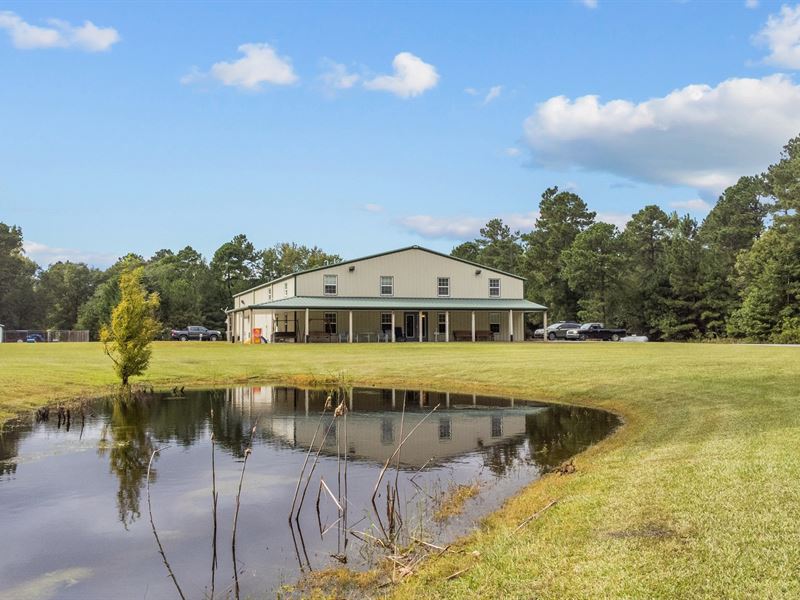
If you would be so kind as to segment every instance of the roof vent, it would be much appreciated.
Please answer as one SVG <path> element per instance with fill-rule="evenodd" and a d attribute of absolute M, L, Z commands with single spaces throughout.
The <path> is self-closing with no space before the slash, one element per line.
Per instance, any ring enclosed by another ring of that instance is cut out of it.
<path fill-rule="evenodd" d="M 349 265 L 349 272 L 351 272 L 355 271 L 355 265 L 351 265 L 350 267 Z"/>
<path fill-rule="evenodd" d="M 476 276 L 481 274 L 481 269 L 477 269 L 476 268 L 475 273 Z"/>

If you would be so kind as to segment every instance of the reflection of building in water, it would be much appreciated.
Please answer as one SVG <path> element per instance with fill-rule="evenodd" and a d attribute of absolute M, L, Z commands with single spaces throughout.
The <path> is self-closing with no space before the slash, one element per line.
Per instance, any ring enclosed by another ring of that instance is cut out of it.
<path fill-rule="evenodd" d="M 347 420 L 347 443 L 349 456 L 382 463 L 393 453 L 401 438 L 401 420 L 404 436 L 419 425 L 401 451 L 401 463 L 409 467 L 420 467 L 429 461 L 440 462 L 484 448 L 522 438 L 526 432 L 526 416 L 532 409 L 508 409 L 514 405 L 512 400 L 468 395 L 402 390 L 356 389 L 345 398 L 350 408 Z M 324 405 L 326 393 L 318 390 L 262 386 L 231 390 L 230 403 L 259 421 L 259 429 L 264 433 L 294 446 L 309 448 L 318 428 L 320 414 Z M 344 443 L 343 422 L 340 418 L 331 431 L 323 447 L 323 453 L 337 453 L 337 443 Z M 315 443 L 316 448 L 333 418 L 329 412 Z M 440 409 L 425 417 L 437 403 Z M 406 415 L 401 412 L 405 401 Z"/>

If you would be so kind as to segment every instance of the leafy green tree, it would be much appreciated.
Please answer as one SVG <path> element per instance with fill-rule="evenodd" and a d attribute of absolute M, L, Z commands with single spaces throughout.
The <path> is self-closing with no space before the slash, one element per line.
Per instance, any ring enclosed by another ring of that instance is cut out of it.
<path fill-rule="evenodd" d="M 313 268 L 335 264 L 341 262 L 342 258 L 335 254 L 328 254 L 316 246 L 312 247 L 284 242 L 276 245 L 263 251 L 261 260 L 262 270 L 259 277 L 260 281 L 267 281 L 290 274 Z"/>
<path fill-rule="evenodd" d="M 206 287 L 210 281 L 209 269 L 201 255 L 188 245 L 175 254 L 170 250 L 160 250 L 147 262 L 144 272 L 144 281 L 148 289 L 158 292 L 160 301 L 158 315 L 159 321 L 167 328 L 181 328 L 191 324 L 204 324 L 204 301 L 206 297 Z"/>
<path fill-rule="evenodd" d="M 89 330 L 92 339 L 99 339 L 99 334 L 102 326 L 109 323 L 113 309 L 120 302 L 120 278 L 123 273 L 144 264 L 144 259 L 140 256 L 132 253 L 123 257 L 105 271 L 100 277 L 100 282 L 96 285 L 93 295 L 79 308 L 77 328 Z"/>
<path fill-rule="evenodd" d="M 0 322 L 9 329 L 34 328 L 40 323 L 41 312 L 36 302 L 34 288 L 37 265 L 24 254 L 22 230 L 16 226 L 10 226 L 0 221 Z"/>
<path fill-rule="evenodd" d="M 154 317 L 159 305 L 159 298 L 157 293 L 148 294 L 141 282 L 144 268 L 138 267 L 121 275 L 120 284 L 121 300 L 112 313 L 110 326 L 103 326 L 100 335 L 106 353 L 111 359 L 123 385 L 127 385 L 130 377 L 142 374 L 148 367 L 152 351 L 151 344 L 161 325 Z"/>
<path fill-rule="evenodd" d="M 572 245 L 562 253 L 563 274 L 571 288 L 580 294 L 578 318 L 585 321 L 601 321 L 607 324 L 612 320 L 618 321 L 617 307 L 619 303 L 621 273 L 624 262 L 624 257 L 619 233 L 614 225 L 600 222 L 593 224 L 577 235 Z"/>
<path fill-rule="evenodd" d="M 481 249 L 477 241 L 467 241 L 455 247 L 451 252 L 451 256 L 452 256 L 476 263 L 480 262 L 481 256 L 480 258 Z"/>
<path fill-rule="evenodd" d="M 59 261 L 51 265 L 41 273 L 37 288 L 37 295 L 45 316 L 45 324 L 48 329 L 74 329 L 78 320 L 78 314 L 81 306 L 91 298 L 97 285 L 100 274 L 99 270 L 91 268 L 83 263 L 63 262 Z"/>
<path fill-rule="evenodd" d="M 688 215 L 679 218 L 674 212 L 670 218 L 670 240 L 667 246 L 666 263 L 670 287 L 663 311 L 656 324 L 657 328 L 661 330 L 663 339 L 685 340 L 697 338 L 703 335 L 702 323 L 703 299 L 701 292 L 701 271 L 700 267 L 701 245 L 697 235 L 697 222 Z"/>
<path fill-rule="evenodd" d="M 772 227 L 758 239 L 748 251 L 740 253 L 736 264 L 737 280 L 742 305 L 732 314 L 727 328 L 730 334 L 759 340 L 790 341 L 800 341 L 797 324 L 800 317 L 800 135 L 785 146 L 779 161 L 770 167 L 765 175 L 766 190 L 773 202 L 768 206 L 773 218 Z"/>
<path fill-rule="evenodd" d="M 621 313 L 621 324 L 626 326 L 629 330 L 645 334 L 654 339 L 660 338 L 663 332 L 656 326 L 665 308 L 665 301 L 669 294 L 670 286 L 666 260 L 667 247 L 669 242 L 670 218 L 662 209 L 655 205 L 648 205 L 633 215 L 621 236 L 623 251 L 626 260 L 621 273 L 623 290 L 620 309 Z"/>
<path fill-rule="evenodd" d="M 569 285 L 562 273 L 563 263 L 562 253 L 570 247 L 578 234 L 592 224 L 596 215 L 576 193 L 561 191 L 556 187 L 551 187 L 543 192 L 539 208 L 539 214 L 533 231 L 521 237 L 525 245 L 523 271 L 528 281 L 527 294 L 529 298 L 542 301 L 549 307 L 549 311 L 553 320 L 575 318 L 579 309 L 578 304 L 580 297 Z"/>
<path fill-rule="evenodd" d="M 764 177 L 741 177 L 738 182 L 725 190 L 702 224 L 698 233 L 702 246 L 701 275 L 701 291 L 705 306 L 702 317 L 706 334 L 716 336 L 725 335 L 727 321 L 740 302 L 735 282 L 737 256 L 742 252 L 748 250 L 763 232 L 766 207 L 761 198 L 766 194 Z"/>
<path fill-rule="evenodd" d="M 262 270 L 261 258 L 262 258 L 244 234 L 238 234 L 231 241 L 225 243 L 215 252 L 210 264 L 211 271 L 219 282 L 224 286 L 227 299 L 226 305 L 229 306 L 234 294 L 244 290 L 256 283 Z"/>
<path fill-rule="evenodd" d="M 518 231 L 512 232 L 509 226 L 505 225 L 501 219 L 497 218 L 490 220 L 480 231 L 480 237 L 477 242 L 481 249 L 479 262 L 489 267 L 511 273 L 517 273 L 522 255 L 522 249 L 520 243 L 520 235 Z"/>

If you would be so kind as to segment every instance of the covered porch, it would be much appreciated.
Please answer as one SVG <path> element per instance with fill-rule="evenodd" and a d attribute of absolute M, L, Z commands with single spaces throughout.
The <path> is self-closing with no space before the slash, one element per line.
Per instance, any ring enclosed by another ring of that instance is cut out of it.
<path fill-rule="evenodd" d="M 545 307 L 526 300 L 481 299 L 475 300 L 455 299 L 342 298 L 294 297 L 241 309 L 229 315 L 230 341 L 282 343 L 393 343 L 402 342 L 499 341 L 524 341 L 525 313 L 544 313 Z"/>

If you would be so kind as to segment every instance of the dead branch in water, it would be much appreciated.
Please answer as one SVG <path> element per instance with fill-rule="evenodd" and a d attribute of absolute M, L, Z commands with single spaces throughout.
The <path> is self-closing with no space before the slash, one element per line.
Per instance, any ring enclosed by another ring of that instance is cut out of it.
<path fill-rule="evenodd" d="M 212 560 L 211 581 L 210 600 L 213 600 L 215 589 L 215 573 L 217 566 L 217 516 L 218 494 L 216 490 L 215 459 L 215 440 L 213 430 L 213 421 L 214 413 L 212 408 L 211 413 L 211 423 L 212 431 L 210 436 L 211 446 L 212 485 Z"/>
<path fill-rule="evenodd" d="M 557 503 L 557 500 L 552 500 L 540 510 L 531 515 L 521 522 L 513 532 L 516 533 L 531 521 L 537 518 L 547 510 Z"/>
<path fill-rule="evenodd" d="M 169 446 L 164 446 L 159 448 L 154 449 L 149 459 L 146 477 L 146 483 L 147 498 L 149 518 L 153 534 L 157 543 L 159 551 L 169 575 L 172 579 L 179 595 L 182 600 L 186 599 L 181 589 L 168 561 L 156 530 L 152 513 L 152 509 L 150 489 L 150 480 L 151 468 L 154 457 L 162 450 Z"/>
<path fill-rule="evenodd" d="M 311 479 L 318 463 L 322 449 L 329 435 L 331 430 L 336 423 L 337 414 L 341 405 L 340 404 L 333 416 L 331 422 L 327 428 L 316 452 L 314 462 L 313 462 L 309 471 L 303 491 L 300 497 L 300 500 L 295 517 L 296 521 L 299 521 L 299 515 L 303 505 Z M 313 443 L 311 447 L 313 449 Z"/>
<path fill-rule="evenodd" d="M 239 590 L 238 569 L 236 557 L 236 537 L 238 521 L 238 517 L 240 508 L 240 499 L 247 461 L 252 451 L 250 447 L 245 448 L 243 465 L 242 469 L 236 498 L 232 534 L 232 556 L 235 586 L 235 599 L 239 600 L 240 595 Z M 251 445 L 257 427 L 254 425 L 251 432 Z"/>
<path fill-rule="evenodd" d="M 329 409 L 331 402 L 331 398 L 329 395 L 327 398 L 318 422 L 317 427 L 313 436 L 303 464 L 301 470 L 296 487 L 288 519 L 290 521 L 293 514 L 306 467 L 315 442 L 322 425 L 326 411 Z"/>
<path fill-rule="evenodd" d="M 392 459 L 396 457 L 405 443 L 413 434 L 420 425 L 440 407 L 438 403 L 434 408 L 425 415 L 412 429 L 406 437 L 402 438 L 394 452 L 385 463 L 375 484 L 372 496 L 373 503 L 381 482 Z"/>

